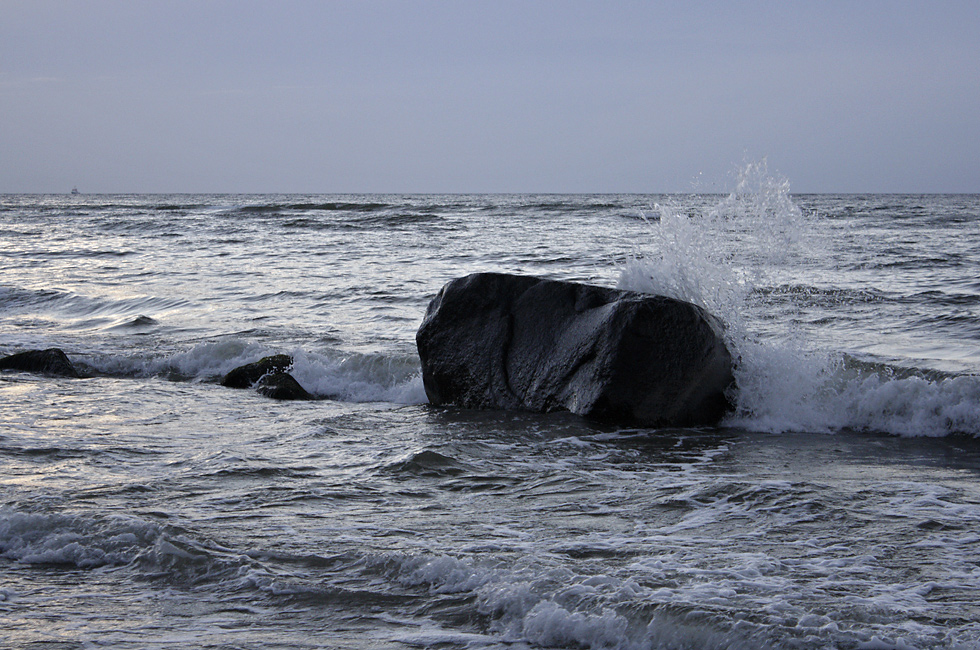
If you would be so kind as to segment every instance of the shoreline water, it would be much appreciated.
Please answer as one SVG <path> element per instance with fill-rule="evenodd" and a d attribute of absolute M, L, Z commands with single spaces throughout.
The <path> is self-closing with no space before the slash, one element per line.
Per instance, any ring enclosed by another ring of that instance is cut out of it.
<path fill-rule="evenodd" d="M 0 372 L 0 645 L 14 649 L 52 643 L 67 648 L 337 648 L 559 649 L 752 648 L 944 650 L 980 648 L 980 491 L 980 283 L 980 196 L 796 196 L 781 181 L 759 179 L 745 196 L 387 196 L 130 197 L 123 199 L 0 196 L 0 354 L 57 346 L 100 376 L 77 380 Z M 433 408 L 423 403 L 413 338 L 429 299 L 448 279 L 474 271 L 497 270 L 616 286 L 630 260 L 641 260 L 634 281 L 700 291 L 728 321 L 737 335 L 748 395 L 737 415 L 718 428 L 653 431 L 600 425 L 571 416 Z M 275 352 L 293 354 L 297 379 L 325 400 L 283 403 L 214 383 L 224 371 Z"/>

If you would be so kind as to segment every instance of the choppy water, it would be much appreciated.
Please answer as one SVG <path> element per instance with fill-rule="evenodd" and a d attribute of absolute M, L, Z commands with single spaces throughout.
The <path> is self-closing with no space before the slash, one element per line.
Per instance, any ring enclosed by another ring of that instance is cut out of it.
<path fill-rule="evenodd" d="M 980 648 L 980 196 L 790 196 L 786 183 L 750 167 L 731 196 L 379 196 L 0 196 L 0 355 L 31 348 L 62 347 L 88 377 L 74 380 L 7 372 L 0 375 L 0 646 L 20 648 L 698 648 Z M 739 409 L 719 429 L 623 430 L 570 416 L 432 409 L 424 403 L 413 336 L 429 299 L 450 278 L 483 270 L 501 270 L 665 292 L 699 302 L 726 320 L 738 361 Z M 294 375 L 319 401 L 280 403 L 215 383 L 229 369 L 276 351 L 295 355 Z"/>

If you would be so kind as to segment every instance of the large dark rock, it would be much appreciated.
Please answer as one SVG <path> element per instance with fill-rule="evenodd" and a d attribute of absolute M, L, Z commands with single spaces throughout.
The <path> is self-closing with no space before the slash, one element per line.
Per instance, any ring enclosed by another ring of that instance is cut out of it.
<path fill-rule="evenodd" d="M 44 350 L 32 350 L 14 354 L 0 359 L 0 370 L 14 370 L 56 376 L 79 378 L 80 375 L 65 353 L 56 347 Z"/>
<path fill-rule="evenodd" d="M 726 392 L 733 386 L 732 359 L 724 343 L 722 323 L 697 306 L 671 298 L 532 277 L 482 273 L 450 281 L 432 301 L 416 336 L 426 393 L 431 404 L 453 404 L 470 408 L 519 409 L 543 412 L 565 410 L 596 419 L 651 426 L 682 426 L 715 424 L 730 407 Z"/>
<path fill-rule="evenodd" d="M 234 369 L 224 376 L 220 385 L 233 388 L 252 388 L 262 377 L 266 375 L 286 372 L 293 365 L 293 359 L 290 355 L 278 354 L 265 357 L 255 362 L 244 365 Z"/>

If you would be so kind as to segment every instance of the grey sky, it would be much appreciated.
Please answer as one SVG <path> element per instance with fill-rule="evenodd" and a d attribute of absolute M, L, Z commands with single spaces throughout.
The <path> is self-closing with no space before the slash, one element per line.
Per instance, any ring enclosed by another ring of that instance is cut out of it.
<path fill-rule="evenodd" d="M 0 0 L 0 192 L 65 192 L 75 184 L 84 192 L 598 192 L 721 191 L 731 189 L 731 172 L 744 160 L 763 158 L 799 192 L 980 192 L 980 3 L 933 0 L 918 2 L 543 2 L 493 2 L 133 1 Z"/>

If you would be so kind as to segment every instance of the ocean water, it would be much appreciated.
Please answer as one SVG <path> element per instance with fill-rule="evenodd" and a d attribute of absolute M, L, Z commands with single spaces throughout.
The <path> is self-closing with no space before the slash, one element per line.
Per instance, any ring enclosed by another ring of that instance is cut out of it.
<path fill-rule="evenodd" d="M 0 648 L 328 648 L 863 649 L 980 648 L 980 196 L 792 195 L 787 181 L 750 164 L 727 195 L 9 195 L 0 197 L 0 355 L 49 346 L 64 349 L 86 377 L 70 380 L 13 372 L 0 373 Z M 447 280 L 476 271 L 507 271 L 665 293 L 700 303 L 725 320 L 739 387 L 736 410 L 717 428 L 648 430 L 597 424 L 572 416 L 434 408 L 426 405 L 413 338 L 428 302 Z M 294 355 L 293 375 L 318 401 L 279 402 L 217 384 L 219 376 L 237 366 L 280 351 Z"/>

